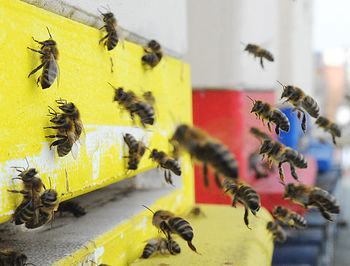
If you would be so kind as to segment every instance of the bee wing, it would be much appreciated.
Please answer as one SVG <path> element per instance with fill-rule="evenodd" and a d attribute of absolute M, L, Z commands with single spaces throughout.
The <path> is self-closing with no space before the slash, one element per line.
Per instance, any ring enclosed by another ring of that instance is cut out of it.
<path fill-rule="evenodd" d="M 79 144 L 78 146 L 76 141 L 75 143 L 73 143 L 71 150 L 72 157 L 76 160 L 78 158 L 80 151 L 80 149 Z"/>
<path fill-rule="evenodd" d="M 57 83 L 59 86 L 59 79 L 60 73 L 58 65 L 56 60 L 53 54 L 51 52 L 50 57 L 50 59 L 48 63 L 48 69 L 49 73 L 56 73 L 56 75 L 48 75 L 48 80 L 50 84 L 53 84 L 57 76 Z"/>
<path fill-rule="evenodd" d="M 116 29 L 119 41 L 123 49 L 125 48 L 124 42 L 125 36 L 125 34 L 123 30 L 118 26 L 117 25 Z"/>
<path fill-rule="evenodd" d="M 81 133 L 80 136 L 76 135 L 74 136 L 75 140 L 72 146 L 71 152 L 74 159 L 78 159 L 77 158 L 79 155 L 80 151 L 80 147 L 84 145 L 85 143 L 86 135 L 85 130 L 82 123 L 80 123 L 78 124 L 81 129 Z"/>

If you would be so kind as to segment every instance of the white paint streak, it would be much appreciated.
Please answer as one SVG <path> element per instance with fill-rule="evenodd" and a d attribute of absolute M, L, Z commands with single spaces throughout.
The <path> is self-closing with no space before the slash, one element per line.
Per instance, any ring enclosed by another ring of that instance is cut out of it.
<path fill-rule="evenodd" d="M 146 228 L 148 218 L 147 220 L 147 217 L 144 217 L 141 223 L 134 228 L 137 230 L 141 229 Z"/>
<path fill-rule="evenodd" d="M 99 262 L 97 263 L 101 263 L 102 262 L 98 261 L 101 256 L 103 256 L 104 252 L 104 248 L 102 245 L 101 247 L 95 248 L 94 253 L 94 261 Z"/>

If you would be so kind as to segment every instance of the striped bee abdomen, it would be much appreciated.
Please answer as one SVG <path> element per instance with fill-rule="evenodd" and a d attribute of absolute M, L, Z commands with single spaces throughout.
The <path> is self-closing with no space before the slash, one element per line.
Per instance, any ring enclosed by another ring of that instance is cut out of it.
<path fill-rule="evenodd" d="M 192 251 L 197 252 L 196 249 L 191 242 L 194 236 L 192 227 L 190 225 L 187 221 L 180 217 L 173 217 L 168 220 L 168 224 L 172 232 L 173 233 L 177 234 L 186 241 L 187 241 L 188 245 Z"/>
<path fill-rule="evenodd" d="M 146 55 L 142 56 L 142 58 L 141 59 L 143 63 L 147 64 L 152 67 L 155 67 L 159 62 L 161 57 L 159 58 L 156 53 L 147 53 Z"/>
<path fill-rule="evenodd" d="M 286 148 L 284 153 L 287 160 L 292 162 L 296 167 L 301 168 L 307 168 L 307 162 L 304 156 L 300 153 L 295 150 L 290 148 Z"/>
<path fill-rule="evenodd" d="M 181 251 L 181 249 L 178 243 L 171 239 L 171 241 L 170 239 L 167 243 L 167 247 L 170 253 L 175 255 L 180 253 Z"/>
<path fill-rule="evenodd" d="M 148 243 L 145 247 L 143 251 L 143 253 L 141 257 L 144 258 L 148 258 L 154 254 L 157 250 L 157 246 L 153 244 Z"/>
<path fill-rule="evenodd" d="M 287 117 L 283 112 L 278 109 L 275 109 L 270 112 L 269 121 L 273 122 L 276 126 L 276 130 L 275 128 L 276 134 L 280 135 L 279 134 L 279 128 L 284 131 L 287 132 L 289 132 L 290 128 L 290 123 Z"/>
<path fill-rule="evenodd" d="M 48 60 L 43 67 L 43 71 L 41 76 L 40 77 L 40 82 L 43 90 L 44 89 L 49 88 L 54 82 L 57 76 L 58 72 L 58 67 L 54 59 L 55 58 L 52 58 Z"/>
<path fill-rule="evenodd" d="M 25 223 L 33 219 L 34 214 L 35 210 L 34 209 L 34 205 L 32 199 L 26 199 L 22 201 L 22 202 L 16 209 L 14 215 L 14 221 L 16 225 L 24 224 Z"/>
<path fill-rule="evenodd" d="M 307 224 L 307 222 L 305 218 L 297 213 L 293 212 L 291 215 L 291 220 L 292 218 L 295 224 L 294 225 L 295 227 L 303 229 L 306 228 Z"/>
<path fill-rule="evenodd" d="M 167 159 L 165 163 L 161 166 L 164 167 L 166 169 L 168 169 L 172 171 L 175 175 L 180 176 L 181 174 L 181 167 L 180 165 L 176 160 L 172 159 Z"/>
<path fill-rule="evenodd" d="M 108 31 L 108 38 L 105 44 L 107 47 L 107 48 L 109 51 L 113 49 L 117 46 L 119 40 L 117 32 L 115 29 Z"/>
<path fill-rule="evenodd" d="M 136 105 L 136 112 L 139 116 L 143 125 L 146 124 L 148 124 L 153 125 L 154 121 L 154 109 L 147 103 L 142 101 L 138 101 Z"/>
<path fill-rule="evenodd" d="M 252 187 L 243 185 L 243 186 L 240 187 L 238 192 L 239 196 L 239 197 L 249 208 L 252 212 L 254 215 L 255 213 L 255 212 L 259 211 L 260 207 L 260 198 L 258 194 Z"/>
<path fill-rule="evenodd" d="M 325 211 L 330 213 L 337 214 L 341 211 L 340 210 L 339 204 L 335 197 L 326 191 L 318 188 L 314 188 L 311 193 L 309 202 L 311 203 L 309 204 L 317 203 L 324 208 Z"/>
<path fill-rule="evenodd" d="M 307 95 L 303 100 L 302 102 L 302 106 L 309 114 L 311 116 L 315 118 L 316 118 L 320 115 L 319 114 L 320 109 L 317 103 L 311 96 Z"/>
<path fill-rule="evenodd" d="M 330 127 L 330 130 L 331 134 L 337 137 L 341 137 L 341 131 L 338 125 L 334 123 L 332 123 Z"/>

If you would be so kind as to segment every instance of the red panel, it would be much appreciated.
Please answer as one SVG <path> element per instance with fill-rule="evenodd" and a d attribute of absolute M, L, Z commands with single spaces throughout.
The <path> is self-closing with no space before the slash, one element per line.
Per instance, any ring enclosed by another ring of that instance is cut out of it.
<path fill-rule="evenodd" d="M 256 120 L 254 115 L 250 114 L 252 104 L 246 95 L 256 99 L 261 99 L 273 103 L 274 99 L 274 92 L 250 92 L 248 93 L 240 91 L 224 90 L 203 90 L 203 91 L 193 91 L 193 106 L 194 124 L 202 128 L 208 132 L 214 137 L 222 141 L 235 155 L 239 163 L 239 175 L 243 180 L 250 181 L 248 170 L 248 159 L 250 152 L 259 146 L 259 142 L 254 139 L 248 132 L 251 125 L 262 127 L 261 121 Z M 222 195 L 222 193 L 215 185 L 211 178 L 210 186 L 209 190 L 204 187 L 202 172 L 200 168 L 196 166 L 195 171 L 195 183 L 196 201 L 199 203 L 229 203 L 232 201 L 227 197 Z M 210 171 L 210 177 L 214 174 Z"/>

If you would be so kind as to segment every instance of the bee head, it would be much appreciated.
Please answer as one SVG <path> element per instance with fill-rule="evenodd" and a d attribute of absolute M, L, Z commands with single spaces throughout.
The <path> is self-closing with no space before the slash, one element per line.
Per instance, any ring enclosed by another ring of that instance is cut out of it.
<path fill-rule="evenodd" d="M 115 19 L 114 16 L 115 15 L 111 12 L 106 12 L 108 13 L 102 13 L 103 19 L 104 22 L 108 22 L 114 19 Z"/>
<path fill-rule="evenodd" d="M 54 40 L 50 39 L 45 41 L 44 41 L 42 45 L 42 47 L 49 46 L 56 46 L 56 42 Z"/>
<path fill-rule="evenodd" d="M 156 52 L 160 50 L 161 50 L 161 46 L 160 45 L 157 41 L 153 40 L 152 40 L 148 43 L 148 47 L 152 49 L 152 50 Z"/>
<path fill-rule="evenodd" d="M 269 221 L 271 222 L 268 222 L 266 228 L 267 230 L 271 230 L 275 228 L 275 223 L 273 221 Z"/>
<path fill-rule="evenodd" d="M 42 194 L 40 198 L 44 205 L 45 207 L 45 205 L 49 205 L 54 202 L 57 201 L 57 193 L 56 191 L 52 189 L 49 189 L 47 190 Z"/>
<path fill-rule="evenodd" d="M 281 206 L 275 206 L 273 210 L 273 214 L 274 216 L 278 216 L 282 214 L 283 210 Z"/>
<path fill-rule="evenodd" d="M 295 188 L 293 183 L 291 183 L 285 186 L 284 196 L 283 194 L 283 199 L 292 198 L 293 198 L 293 196 L 295 193 Z"/>
<path fill-rule="evenodd" d="M 288 86 L 284 86 L 282 96 L 281 94 L 281 99 L 285 97 L 287 98 L 291 96 L 294 92 L 295 91 L 293 86 L 289 85 Z"/>
<path fill-rule="evenodd" d="M 76 108 L 74 104 L 72 102 L 68 102 L 70 103 L 63 104 L 58 107 L 64 112 L 68 114 L 72 114 L 72 113 L 76 112 Z"/>
<path fill-rule="evenodd" d="M 272 150 L 273 146 L 274 146 L 271 140 L 264 140 L 263 144 L 260 147 L 259 154 L 263 154 L 267 153 Z"/>
<path fill-rule="evenodd" d="M 255 112 L 259 112 L 264 107 L 264 103 L 262 101 L 258 100 L 259 101 L 255 101 L 251 110 L 251 113 Z"/>
<path fill-rule="evenodd" d="M 117 90 L 115 87 L 115 92 L 114 101 L 118 101 L 124 99 L 126 95 L 126 94 L 123 89 L 124 88 L 120 87 Z"/>
<path fill-rule="evenodd" d="M 322 116 L 320 116 L 316 119 L 315 123 L 319 126 L 326 126 L 328 122 L 328 119 Z"/>
<path fill-rule="evenodd" d="M 23 182 L 30 182 L 33 178 L 34 176 L 38 174 L 37 170 L 35 168 L 31 168 L 27 170 L 20 173 L 19 175 L 22 179 Z"/>
<path fill-rule="evenodd" d="M 179 125 L 176 129 L 171 139 L 171 141 L 177 141 L 179 142 L 184 139 L 186 131 L 189 129 L 189 126 L 184 124 L 180 125 Z"/>
<path fill-rule="evenodd" d="M 158 154 L 159 153 L 157 149 L 153 149 L 150 155 L 150 158 L 156 158 Z"/>
<path fill-rule="evenodd" d="M 174 216 L 174 214 L 168 211 L 163 210 L 159 210 L 155 212 L 152 219 L 152 224 L 157 227 L 159 227 L 161 223 L 173 216 Z"/>
<path fill-rule="evenodd" d="M 245 51 L 249 51 L 253 49 L 254 49 L 255 45 L 251 44 L 247 44 L 244 50 Z"/>

